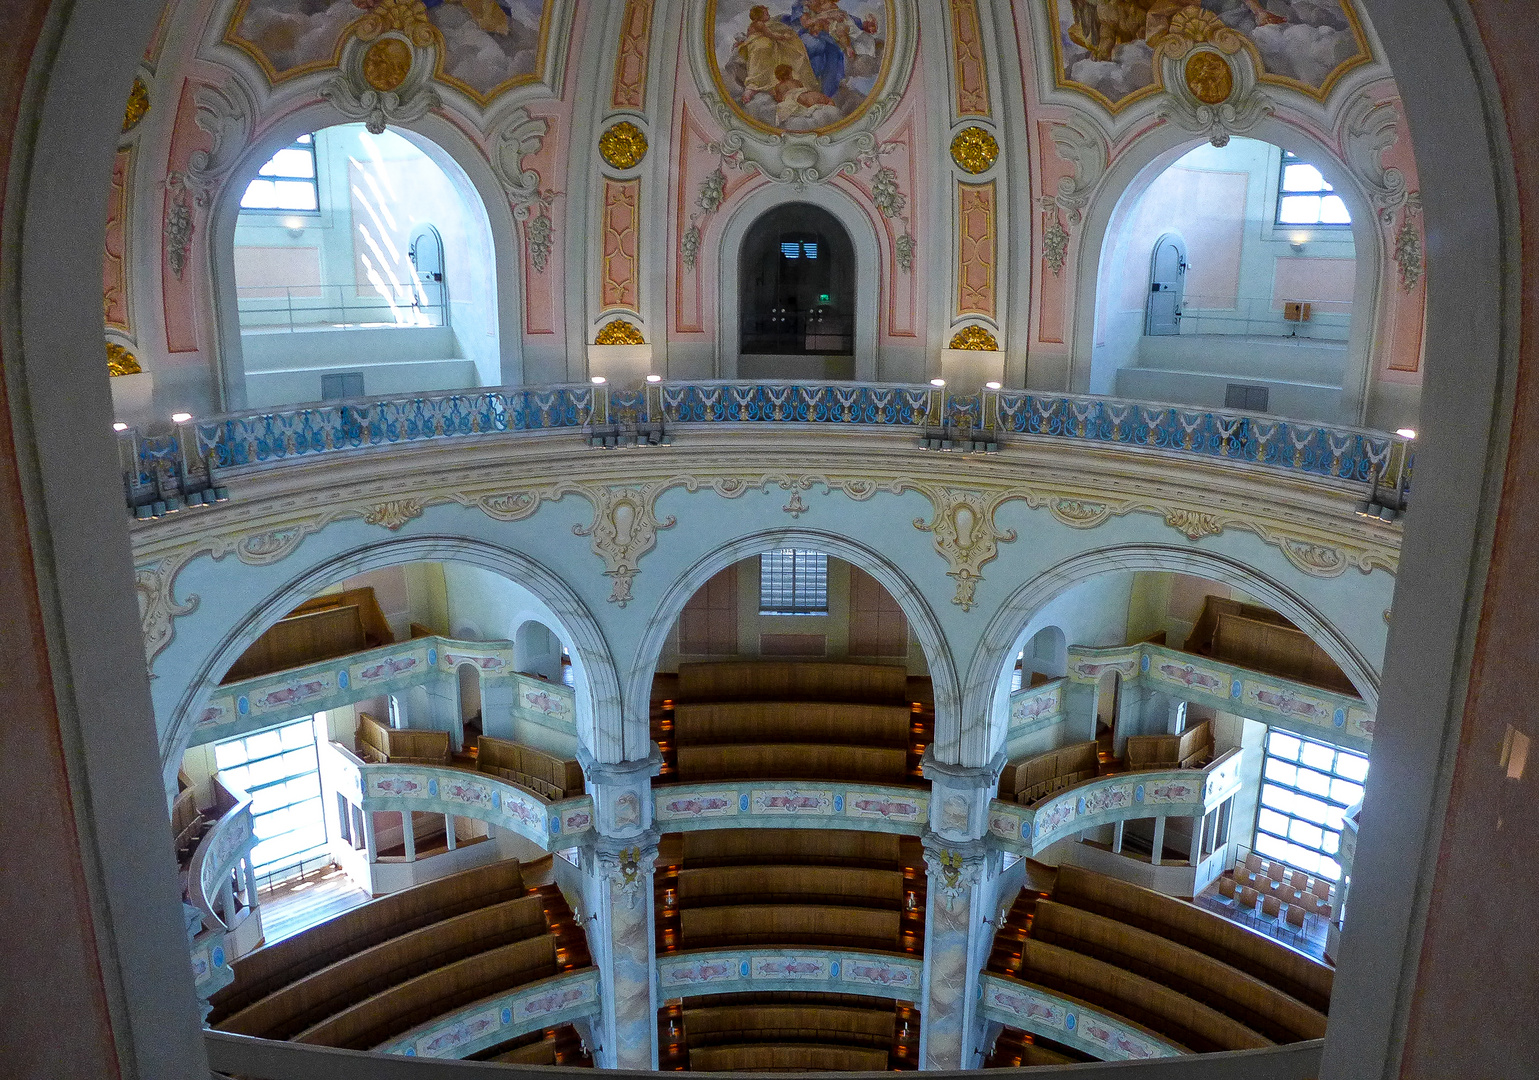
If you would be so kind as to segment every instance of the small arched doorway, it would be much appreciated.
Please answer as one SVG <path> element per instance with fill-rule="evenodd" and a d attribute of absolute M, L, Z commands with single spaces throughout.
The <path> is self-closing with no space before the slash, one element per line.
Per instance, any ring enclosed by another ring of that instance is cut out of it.
<path fill-rule="evenodd" d="M 1180 334 L 1180 324 L 1187 260 L 1185 243 L 1178 234 L 1166 233 L 1156 242 L 1151 260 L 1150 287 L 1147 302 L 1145 335 L 1150 336 L 1175 335 Z"/>
<path fill-rule="evenodd" d="M 785 203 L 767 211 L 750 226 L 740 249 L 739 376 L 750 378 L 817 378 L 848 379 L 854 377 L 855 314 L 855 264 L 853 244 L 842 224 L 828 211 L 808 203 Z"/>

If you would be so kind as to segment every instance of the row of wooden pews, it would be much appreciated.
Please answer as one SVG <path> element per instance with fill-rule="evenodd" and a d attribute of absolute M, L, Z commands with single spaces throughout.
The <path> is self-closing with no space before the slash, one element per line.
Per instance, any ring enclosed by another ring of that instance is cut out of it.
<path fill-rule="evenodd" d="M 418 1025 L 465 1006 L 589 962 L 585 945 L 555 887 L 529 888 L 519 863 L 509 860 L 463 872 L 375 900 L 246 957 L 235 968 L 235 981 L 212 998 L 209 1022 L 217 1031 L 360 1050 L 370 1049 Z"/>

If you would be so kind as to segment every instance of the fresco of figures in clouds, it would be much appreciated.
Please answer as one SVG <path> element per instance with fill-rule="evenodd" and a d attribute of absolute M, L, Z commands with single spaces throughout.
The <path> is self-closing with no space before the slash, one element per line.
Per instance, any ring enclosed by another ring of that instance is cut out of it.
<path fill-rule="evenodd" d="M 1364 42 L 1344 7 L 1348 0 L 1202 0 L 1201 4 L 1184 0 L 1044 0 L 1056 7 L 1062 63 L 1059 80 L 1089 88 L 1115 103 L 1154 84 L 1154 57 L 1149 41 L 1159 35 L 1180 12 L 1203 8 L 1254 43 L 1267 74 L 1296 81 L 1319 92 L 1337 69 L 1367 56 Z"/>
<path fill-rule="evenodd" d="M 710 6 L 707 42 L 714 55 L 723 94 L 740 114 L 766 127 L 786 131 L 813 131 L 835 126 L 857 115 L 869 101 L 881 74 L 892 13 L 886 0 L 718 0 Z"/>
<path fill-rule="evenodd" d="M 425 0 L 426 17 L 442 37 L 441 73 L 485 99 L 507 84 L 535 74 L 542 26 L 549 0 Z M 346 27 L 380 4 L 380 0 L 250 0 L 231 29 L 230 38 L 265 58 L 277 77 L 330 63 Z"/>

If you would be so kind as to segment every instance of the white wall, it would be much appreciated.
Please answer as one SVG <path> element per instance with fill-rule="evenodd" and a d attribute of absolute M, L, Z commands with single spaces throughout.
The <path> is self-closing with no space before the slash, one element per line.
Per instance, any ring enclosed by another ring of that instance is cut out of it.
<path fill-rule="evenodd" d="M 1268 143 L 1238 137 L 1221 149 L 1205 144 L 1187 153 L 1117 211 L 1102 261 L 1090 390 L 1095 393 L 1206 405 L 1222 405 L 1225 381 L 1274 383 L 1272 411 L 1325 418 L 1339 406 L 1355 270 L 1352 230 L 1274 226 L 1281 150 Z M 1149 339 L 1143 336 L 1151 257 L 1155 242 L 1167 232 L 1179 235 L 1187 245 L 1189 266 L 1181 336 Z M 1318 300 L 1311 321 L 1298 328 L 1282 319 L 1281 299 Z M 1286 351 L 1216 340 L 1233 336 L 1276 338 L 1297 335 Z M 1286 390 L 1292 382 L 1320 388 Z"/>

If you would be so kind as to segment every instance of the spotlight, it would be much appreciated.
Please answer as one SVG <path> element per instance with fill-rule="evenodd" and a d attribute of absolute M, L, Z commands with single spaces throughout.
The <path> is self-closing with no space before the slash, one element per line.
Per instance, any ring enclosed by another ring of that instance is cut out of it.
<path fill-rule="evenodd" d="M 1417 433 L 1415 429 L 1409 428 L 1398 428 L 1395 433 L 1399 436 L 1406 439 L 1413 440 L 1417 437 Z"/>
<path fill-rule="evenodd" d="M 174 412 L 170 418 L 173 423 L 181 424 L 189 421 L 193 418 L 189 412 Z"/>
<path fill-rule="evenodd" d="M 934 378 L 929 381 L 931 385 L 938 388 L 942 388 L 946 385 L 946 381 L 942 378 Z"/>
<path fill-rule="evenodd" d="M 650 374 L 646 376 L 646 381 L 649 383 L 657 383 L 662 381 L 662 376 L 657 374 Z"/>
<path fill-rule="evenodd" d="M 111 429 L 116 432 L 122 432 L 127 430 L 129 426 L 125 423 L 120 421 L 118 422 L 114 422 Z"/>
<path fill-rule="evenodd" d="M 989 381 L 984 384 L 987 389 L 996 391 L 1002 389 L 1002 383 L 995 381 Z"/>
<path fill-rule="evenodd" d="M 602 385 L 606 383 L 605 377 L 597 375 L 590 378 L 591 384 L 598 385 Z"/>

